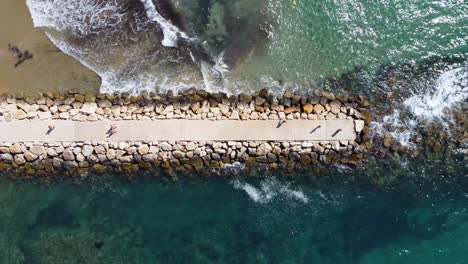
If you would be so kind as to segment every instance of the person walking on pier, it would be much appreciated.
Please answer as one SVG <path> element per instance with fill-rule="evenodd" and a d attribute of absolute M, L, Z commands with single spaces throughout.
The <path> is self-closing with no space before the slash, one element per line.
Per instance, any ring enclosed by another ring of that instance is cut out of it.
<path fill-rule="evenodd" d="M 114 124 L 112 124 L 110 128 L 107 132 L 108 136 L 109 137 L 113 136 L 116 132 L 117 134 L 117 126 L 114 122 Z"/>
<path fill-rule="evenodd" d="M 55 126 L 51 124 L 49 125 L 48 126 L 48 131 L 46 133 L 48 136 L 55 128 Z"/>

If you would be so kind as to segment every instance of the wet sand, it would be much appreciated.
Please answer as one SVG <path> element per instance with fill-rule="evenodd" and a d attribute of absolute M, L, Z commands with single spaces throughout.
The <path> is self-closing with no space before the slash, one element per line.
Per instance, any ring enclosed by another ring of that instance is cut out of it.
<path fill-rule="evenodd" d="M 24 91 L 27 94 L 34 94 L 45 91 L 62 92 L 72 88 L 77 89 L 83 92 L 96 92 L 100 85 L 100 78 L 92 71 L 87 68 L 71 57 L 61 52 L 58 48 L 53 45 L 42 30 L 33 28 L 32 20 L 30 14 L 26 5 L 25 0 L 0 0 L 0 93 Z M 9 43 L 17 47 L 22 51 L 27 50 L 34 55 L 32 59 L 27 60 L 16 68 L 14 66 L 17 60 L 15 54 L 7 49 Z"/>

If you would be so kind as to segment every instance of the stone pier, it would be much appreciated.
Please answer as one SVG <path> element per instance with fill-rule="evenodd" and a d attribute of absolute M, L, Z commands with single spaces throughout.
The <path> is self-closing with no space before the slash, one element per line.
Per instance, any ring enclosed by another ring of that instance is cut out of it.
<path fill-rule="evenodd" d="M 178 95 L 166 94 L 144 94 L 136 97 L 125 94 L 82 94 L 72 91 L 62 95 L 52 94 L 40 94 L 36 97 L 9 94 L 0 96 L 0 172 L 8 172 L 26 178 L 42 175 L 82 175 L 121 172 L 131 175 L 138 171 L 155 171 L 163 169 L 170 176 L 216 169 L 220 171 L 234 163 L 244 168 L 286 169 L 290 171 L 296 168 L 306 169 L 336 163 L 352 166 L 359 166 L 365 158 L 365 154 L 370 148 L 369 125 L 371 117 L 367 109 L 369 103 L 364 97 L 323 93 L 315 95 L 299 95 L 287 92 L 281 97 L 274 96 L 265 90 L 252 94 L 229 96 L 221 93 L 211 94 L 201 90 L 190 89 Z M 111 125 L 115 125 L 116 133 L 108 135 Z M 56 127 L 49 132 L 49 126 Z"/>

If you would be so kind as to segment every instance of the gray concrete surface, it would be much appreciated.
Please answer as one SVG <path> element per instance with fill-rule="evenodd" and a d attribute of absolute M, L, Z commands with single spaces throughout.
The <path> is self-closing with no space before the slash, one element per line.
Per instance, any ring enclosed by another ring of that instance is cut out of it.
<path fill-rule="evenodd" d="M 149 121 L 109 121 L 83 122 L 55 120 L 51 121 L 30 121 L 0 122 L 0 142 L 56 142 L 79 141 L 178 141 L 222 140 L 243 141 L 251 140 L 260 141 L 318 141 L 355 140 L 354 125 L 353 120 L 288 120 L 280 125 L 278 120 L 260 121 L 238 121 L 226 120 L 220 121 L 198 120 L 171 120 Z M 106 134 L 112 123 L 117 125 L 117 133 L 110 137 Z M 55 129 L 50 134 L 46 134 L 49 125 L 54 125 Z"/>

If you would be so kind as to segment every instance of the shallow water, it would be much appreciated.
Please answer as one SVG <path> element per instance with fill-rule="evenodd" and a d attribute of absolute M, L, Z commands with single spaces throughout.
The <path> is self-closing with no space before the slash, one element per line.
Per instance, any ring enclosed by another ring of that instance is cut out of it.
<path fill-rule="evenodd" d="M 102 91 L 126 91 L 178 89 L 193 85 L 205 85 L 206 89 L 233 92 L 239 89 L 250 90 L 266 85 L 277 91 L 281 91 L 285 84 L 296 85 L 305 89 L 325 78 L 360 69 L 361 78 L 373 78 L 381 67 L 393 63 L 414 62 L 451 57 L 466 60 L 467 49 L 468 7 L 462 0 L 428 1 L 421 0 L 408 2 L 404 0 L 391 1 L 383 0 L 376 1 L 360 0 L 347 1 L 331 0 L 322 1 L 300 0 L 294 8 L 291 1 L 268 0 L 256 1 L 239 0 L 231 1 L 165 1 L 173 3 L 175 15 L 163 17 L 168 8 L 154 8 L 164 1 L 114 0 L 101 4 L 93 0 L 82 1 L 66 0 L 55 1 L 45 0 L 27 0 L 35 26 L 43 28 L 58 47 L 98 73 L 103 78 Z M 131 9 L 125 6 L 130 1 Z M 366 89 L 374 91 L 373 86 Z"/>
<path fill-rule="evenodd" d="M 27 7 L 25 1 L 7 0 L 2 0 L 0 3 L 0 93 L 24 91 L 26 94 L 35 95 L 39 92 L 64 92 L 71 88 L 77 88 L 84 92 L 95 92 L 99 89 L 100 83 L 99 77 L 92 71 L 80 64 L 80 62 L 63 53 L 55 46 L 50 41 L 42 29 L 33 27 L 31 16 Z M 8 43 L 17 47 L 22 51 L 26 50 L 32 54 L 33 58 L 26 61 L 17 67 L 14 66 L 17 61 L 14 53 L 10 52 L 8 49 Z"/>

